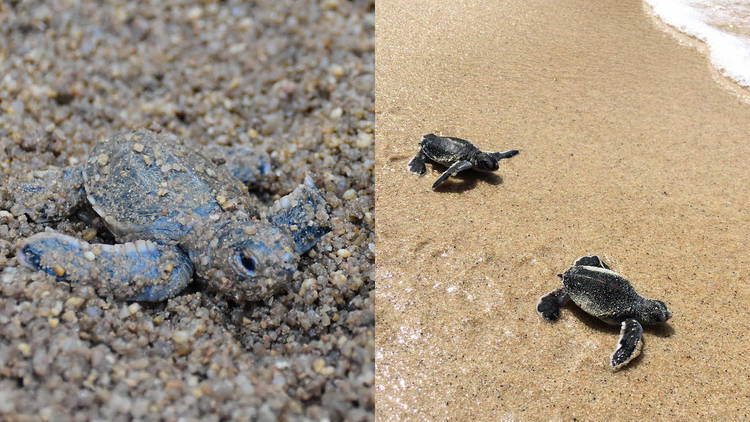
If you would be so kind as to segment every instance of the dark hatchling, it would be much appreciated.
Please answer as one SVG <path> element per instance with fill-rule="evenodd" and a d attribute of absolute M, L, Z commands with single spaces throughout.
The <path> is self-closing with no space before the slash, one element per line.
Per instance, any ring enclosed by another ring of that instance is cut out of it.
<path fill-rule="evenodd" d="M 642 345 L 643 324 L 661 324 L 673 316 L 664 302 L 645 298 L 639 295 L 625 278 L 611 270 L 597 255 L 582 257 L 575 261 L 572 267 L 558 276 L 562 279 L 563 287 L 541 297 L 537 305 L 537 310 L 546 321 L 553 322 L 559 318 L 561 305 L 569 298 L 584 311 L 611 325 L 621 325 L 621 334 L 617 348 L 611 356 L 610 363 L 613 370 L 621 369 L 641 353 Z"/>
<path fill-rule="evenodd" d="M 422 175 L 426 172 L 425 160 L 428 159 L 449 168 L 431 185 L 433 190 L 450 177 L 462 171 L 470 169 L 488 172 L 496 171 L 499 167 L 498 160 L 512 157 L 519 153 L 518 149 L 501 152 L 483 152 L 468 140 L 452 137 L 442 137 L 432 134 L 428 134 L 423 136 L 420 142 L 420 150 L 408 164 L 409 171 L 415 174 Z"/>
<path fill-rule="evenodd" d="M 178 294 L 190 281 L 194 273 L 216 290 L 239 302 L 266 298 L 288 285 L 300 259 L 329 229 L 326 202 L 309 178 L 292 192 L 276 201 L 264 216 L 260 215 L 246 186 L 234 174 L 249 185 L 270 171 L 268 155 L 241 148 L 219 165 L 180 144 L 176 138 L 148 131 L 137 131 L 116 135 L 95 146 L 86 162 L 78 166 L 43 172 L 31 181 L 15 181 L 15 215 L 24 213 L 37 223 L 69 217 L 81 205 L 88 202 L 117 240 L 118 244 L 90 244 L 86 241 L 55 232 L 39 233 L 19 242 L 16 257 L 22 265 L 56 276 L 58 281 L 100 283 L 116 298 L 144 301 L 160 301 Z"/>

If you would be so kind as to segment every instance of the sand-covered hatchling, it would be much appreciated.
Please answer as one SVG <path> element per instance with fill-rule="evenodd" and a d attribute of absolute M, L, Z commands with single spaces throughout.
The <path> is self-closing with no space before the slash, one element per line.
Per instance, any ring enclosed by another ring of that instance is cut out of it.
<path fill-rule="evenodd" d="M 242 149 L 244 169 L 233 169 L 226 165 L 219 165 L 183 145 L 176 138 L 144 130 L 115 135 L 95 146 L 86 162 L 77 166 L 43 172 L 31 180 L 17 182 L 14 193 L 22 208 L 14 214 L 25 213 L 38 223 L 67 217 L 87 202 L 102 219 L 119 244 L 94 244 L 56 232 L 39 233 L 19 242 L 16 257 L 23 265 L 56 276 L 57 280 L 73 282 L 90 281 L 105 285 L 114 297 L 131 300 L 158 301 L 174 296 L 190 282 L 194 273 L 213 288 L 237 301 L 260 300 L 288 285 L 302 254 L 309 250 L 329 229 L 326 201 L 309 178 L 292 192 L 277 200 L 262 216 L 248 194 L 248 188 L 232 174 L 243 177 L 252 186 L 252 177 L 261 177 L 270 170 L 267 154 Z"/>
<path fill-rule="evenodd" d="M 592 255 L 578 258 L 570 269 L 559 275 L 564 286 L 542 297 L 537 304 L 537 310 L 545 321 L 554 322 L 559 318 L 561 307 L 569 298 L 584 311 L 611 325 L 621 325 L 621 333 L 617 348 L 611 356 L 610 363 L 613 370 L 617 370 L 626 365 L 641 353 L 642 345 L 643 324 L 652 324 L 663 323 L 672 316 L 665 303 L 659 300 L 647 299 L 638 294 L 627 279 L 611 270 L 598 256 Z"/>
<path fill-rule="evenodd" d="M 415 174 L 422 175 L 426 172 L 425 160 L 430 160 L 449 168 L 432 184 L 432 189 L 436 189 L 441 184 L 450 177 L 464 170 L 472 169 L 487 172 L 497 171 L 499 167 L 498 160 L 512 157 L 519 153 L 518 149 L 501 152 L 483 152 L 471 142 L 463 139 L 452 137 L 444 137 L 428 134 L 423 136 L 420 142 L 420 149 L 415 156 L 408 164 L 409 171 Z"/>

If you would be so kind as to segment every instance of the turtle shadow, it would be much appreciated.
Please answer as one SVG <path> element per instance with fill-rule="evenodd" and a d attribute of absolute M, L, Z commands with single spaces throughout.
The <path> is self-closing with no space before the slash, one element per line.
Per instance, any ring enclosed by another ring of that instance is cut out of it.
<path fill-rule="evenodd" d="M 480 180 L 491 185 L 501 185 L 503 181 L 502 177 L 495 173 L 489 172 L 483 172 L 472 170 L 468 170 L 459 173 L 446 180 L 433 191 L 438 192 L 464 192 L 469 190 L 475 188 Z M 432 164 L 432 169 L 438 171 L 442 174 L 448 168 L 439 164 Z"/>
<path fill-rule="evenodd" d="M 611 333 L 619 335 L 621 329 L 620 325 L 610 325 L 587 313 L 574 304 L 568 303 L 562 308 L 568 310 L 575 315 L 575 317 L 584 323 L 588 327 L 597 331 Z M 642 325 L 644 332 L 647 332 L 661 338 L 667 338 L 674 334 L 675 330 L 668 322 L 651 325 Z"/>
<path fill-rule="evenodd" d="M 562 308 L 574 314 L 575 318 L 581 321 L 590 329 L 605 333 L 609 333 L 613 335 L 618 335 L 621 328 L 619 325 L 610 325 L 587 313 L 574 304 L 571 304 L 569 300 Z"/>
<path fill-rule="evenodd" d="M 617 325 L 610 325 L 587 313 L 575 305 L 569 302 L 562 308 L 568 310 L 588 327 L 596 331 L 608 333 L 613 335 L 610 353 L 615 351 L 620 333 L 621 326 Z M 659 324 L 651 325 L 643 325 L 644 333 L 647 332 L 661 338 L 665 338 L 671 336 L 675 331 L 667 322 Z M 628 364 L 616 372 L 624 372 L 638 367 L 643 360 L 644 355 L 648 354 L 646 345 L 647 341 L 644 337 L 643 342 L 644 346 L 640 354 Z"/>
<path fill-rule="evenodd" d="M 588 327 L 594 330 L 611 334 L 614 336 L 611 346 L 611 353 L 616 349 L 621 327 L 618 325 L 610 325 L 587 313 L 575 305 L 568 302 L 561 308 L 568 310 Z M 643 325 L 644 332 L 648 332 L 662 338 L 670 337 L 675 331 L 667 322 L 659 324 L 651 325 Z M 647 354 L 646 340 L 644 338 L 643 342 L 644 346 L 640 354 L 623 368 L 616 372 L 624 372 L 638 367 L 643 360 L 643 356 Z"/>

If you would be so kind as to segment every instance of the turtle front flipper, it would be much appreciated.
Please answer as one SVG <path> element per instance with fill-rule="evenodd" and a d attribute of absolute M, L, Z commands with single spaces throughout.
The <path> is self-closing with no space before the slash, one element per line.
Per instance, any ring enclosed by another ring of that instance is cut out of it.
<path fill-rule="evenodd" d="M 607 269 L 611 268 L 603 262 L 597 255 L 588 255 L 577 259 L 572 266 L 586 266 L 597 267 Z"/>
<path fill-rule="evenodd" d="M 467 161 L 458 161 L 452 165 L 436 180 L 432 186 L 433 191 L 441 184 L 450 177 L 460 172 L 471 168 L 472 166 L 471 162 Z"/>
<path fill-rule="evenodd" d="M 626 365 L 640 354 L 642 349 L 643 343 L 642 339 L 643 329 L 640 323 L 634 319 L 627 319 L 622 322 L 621 329 L 621 334 L 617 348 L 612 355 L 610 363 L 613 370 L 617 371 Z"/>
<path fill-rule="evenodd" d="M 176 295 L 188 284 L 192 277 L 193 267 L 187 256 L 177 247 L 143 240 L 122 244 L 111 245 L 103 244 L 92 244 L 60 233 L 46 232 L 37 234 L 21 241 L 17 247 L 17 258 L 20 263 L 35 270 L 43 271 L 56 277 L 58 281 L 101 283 L 115 298 L 139 301 L 158 301 L 167 299 Z"/>
<path fill-rule="evenodd" d="M 86 201 L 83 185 L 83 177 L 80 167 L 71 167 L 69 168 L 55 169 L 32 172 L 28 180 L 18 179 L 10 179 L 7 186 L 3 188 L 12 199 L 9 209 L 14 215 L 26 214 L 33 222 L 42 223 L 60 220 L 71 215 L 77 207 Z"/>
<path fill-rule="evenodd" d="M 518 154 L 520 152 L 517 150 L 507 150 L 509 151 L 501 152 L 495 152 L 487 153 L 491 156 L 497 161 L 501 159 L 505 159 L 510 158 Z"/>
<path fill-rule="evenodd" d="M 236 146 L 230 147 L 213 145 L 202 150 L 204 155 L 218 165 L 222 165 L 236 178 L 252 190 L 260 188 L 265 177 L 271 172 L 270 159 L 269 155 L 264 151 L 254 149 L 243 146 Z"/>
<path fill-rule="evenodd" d="M 285 227 L 291 231 L 294 241 L 297 253 L 301 255 L 313 247 L 321 237 L 330 231 L 329 218 L 326 201 L 310 177 L 305 177 L 305 183 L 300 185 L 291 193 L 281 198 L 274 203 L 270 210 L 269 221 L 277 227 Z"/>
<path fill-rule="evenodd" d="M 552 322 L 556 321 L 560 315 L 560 308 L 566 303 L 568 296 L 564 286 L 548 294 L 541 297 L 536 308 L 538 313 L 542 316 L 545 321 Z"/>
<path fill-rule="evenodd" d="M 425 160 L 426 160 L 426 156 L 422 150 L 420 149 L 417 153 L 407 165 L 409 171 L 414 174 L 421 175 L 425 173 L 426 169 Z"/>

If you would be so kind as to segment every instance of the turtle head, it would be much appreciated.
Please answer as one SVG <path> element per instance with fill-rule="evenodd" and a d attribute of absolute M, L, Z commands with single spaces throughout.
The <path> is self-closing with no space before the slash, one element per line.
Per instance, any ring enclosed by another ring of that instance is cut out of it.
<path fill-rule="evenodd" d="M 659 300 L 646 300 L 643 305 L 641 318 L 643 323 L 650 324 L 665 322 L 673 316 L 664 302 Z"/>
<path fill-rule="evenodd" d="M 481 152 L 476 155 L 473 164 L 473 168 L 476 170 L 489 172 L 498 170 L 499 166 L 498 164 L 498 160 L 488 153 Z"/>
<path fill-rule="evenodd" d="M 216 289 L 239 302 L 265 299 L 288 286 L 299 261 L 299 254 L 296 253 L 294 241 L 288 231 L 265 223 L 247 221 L 242 224 L 236 224 L 220 233 L 217 247 L 211 252 L 211 261 L 216 273 L 209 272 L 208 282 Z"/>

